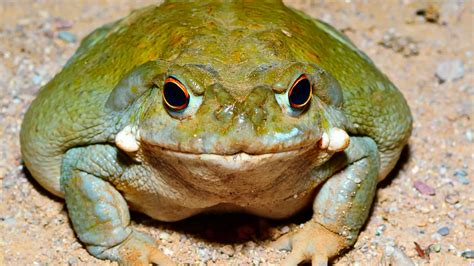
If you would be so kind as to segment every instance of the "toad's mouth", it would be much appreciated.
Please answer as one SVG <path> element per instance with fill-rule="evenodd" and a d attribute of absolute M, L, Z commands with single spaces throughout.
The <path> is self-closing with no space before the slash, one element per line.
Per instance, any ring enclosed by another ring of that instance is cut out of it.
<path fill-rule="evenodd" d="M 158 150 L 162 153 L 166 153 L 179 155 L 188 156 L 214 157 L 224 158 L 227 160 L 244 160 L 261 157 L 279 155 L 292 154 L 308 150 L 313 148 L 316 146 L 313 144 L 309 145 L 307 144 L 294 147 L 289 147 L 284 149 L 278 150 L 273 150 L 265 151 L 260 153 L 243 151 L 239 151 L 226 153 L 212 152 L 188 151 L 178 150 L 158 145 L 146 145 L 148 146 L 152 146 L 154 151 Z"/>
<path fill-rule="evenodd" d="M 230 170 L 246 171 L 246 170 L 255 168 L 255 166 L 263 163 L 267 163 L 271 161 L 282 161 L 287 159 L 296 157 L 300 154 L 307 152 L 312 147 L 307 147 L 295 150 L 283 151 L 269 153 L 255 154 L 250 154 L 243 152 L 236 153 L 231 155 L 207 153 L 190 153 L 165 149 L 161 149 L 158 153 L 163 159 L 170 158 L 185 161 L 195 160 L 200 161 L 204 164 L 209 164 L 218 165 L 223 168 Z M 154 153 L 156 155 L 156 149 Z"/>
<path fill-rule="evenodd" d="M 241 161 L 243 162 L 260 158 L 279 156 L 286 156 L 305 152 L 313 149 L 326 150 L 329 152 L 336 152 L 341 151 L 347 148 L 349 144 L 349 136 L 344 130 L 337 128 L 332 128 L 327 132 L 323 133 L 318 140 L 284 147 L 280 146 L 260 147 L 260 149 L 253 148 L 251 153 L 246 149 L 239 149 L 231 151 L 219 152 L 217 148 L 215 152 L 199 151 L 195 152 L 191 149 L 180 149 L 179 145 L 176 147 L 151 143 L 140 139 L 140 134 L 133 128 L 127 126 L 115 136 L 115 142 L 116 146 L 127 153 L 135 153 L 140 150 L 144 154 L 151 152 L 155 153 L 160 153 L 171 154 L 182 157 L 199 157 L 212 159 L 213 158 L 218 158 L 221 160 L 232 162 Z M 257 151 L 262 151 L 261 153 Z"/>

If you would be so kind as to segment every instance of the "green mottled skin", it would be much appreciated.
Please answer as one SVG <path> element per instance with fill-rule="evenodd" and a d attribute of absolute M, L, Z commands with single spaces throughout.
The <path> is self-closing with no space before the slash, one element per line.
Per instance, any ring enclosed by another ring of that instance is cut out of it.
<path fill-rule="evenodd" d="M 328 25 L 287 7 L 277 1 L 202 1 L 198 2 L 169 1 L 162 5 L 143 8 L 120 20 L 97 29 L 83 40 L 80 47 L 61 72 L 42 89 L 26 114 L 21 131 L 22 154 L 27 167 L 39 183 L 54 194 L 65 197 L 75 230 L 93 255 L 126 263 L 132 260 L 121 251 L 136 248 L 142 255 L 140 262 L 168 263 L 154 247 L 153 241 L 128 227 L 128 211 L 124 199 L 135 209 L 161 220 L 174 221 L 205 211 L 242 211 L 273 218 L 288 217 L 313 201 L 315 216 L 308 224 L 304 238 L 290 237 L 286 242 L 308 243 L 318 238 L 307 232 L 319 233 L 327 229 L 335 235 L 324 238 L 334 250 L 315 251 L 309 255 L 297 256 L 295 243 L 288 264 L 312 258 L 314 262 L 337 254 L 339 250 L 352 244 L 368 214 L 378 180 L 382 180 L 393 167 L 410 134 L 412 121 L 409 109 L 402 95 L 383 73 L 344 36 Z M 164 79 L 171 75 L 179 79 L 192 94 L 190 107 L 182 113 L 172 113 L 163 106 L 161 92 Z M 285 105 L 285 93 L 300 74 L 307 74 L 313 86 L 313 100 L 306 112 L 296 112 Z M 349 133 L 351 144 L 344 152 L 336 153 L 315 148 L 323 133 L 333 127 L 344 129 Z M 127 155 L 114 145 L 115 136 L 127 125 L 137 127 L 140 133 L 140 150 L 136 153 Z M 230 169 L 224 158 L 241 153 L 251 156 L 244 167 Z M 347 199 L 334 197 L 336 191 L 347 191 Z M 311 192 L 323 185 L 316 198 Z M 96 201 L 109 202 L 99 208 Z M 354 177 L 363 181 L 354 186 Z M 116 230 L 107 235 L 106 230 Z"/>

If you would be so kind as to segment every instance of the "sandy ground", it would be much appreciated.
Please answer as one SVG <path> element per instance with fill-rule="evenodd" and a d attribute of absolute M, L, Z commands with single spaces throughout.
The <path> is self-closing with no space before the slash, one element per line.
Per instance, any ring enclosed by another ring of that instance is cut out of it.
<path fill-rule="evenodd" d="M 388 256 L 399 249 L 417 265 L 473 265 L 474 234 L 473 155 L 473 105 L 474 101 L 473 72 L 473 32 L 474 12 L 473 1 L 424 2 L 405 0 L 381 1 L 347 1 L 288 1 L 288 3 L 332 24 L 347 34 L 387 74 L 406 96 L 414 116 L 414 128 L 412 137 L 400 163 L 390 177 L 380 185 L 371 216 L 353 248 L 333 262 L 337 265 L 370 265 L 389 262 Z M 76 238 L 72 229 L 62 200 L 54 197 L 41 188 L 24 169 L 20 155 L 18 135 L 23 114 L 39 89 L 58 72 L 77 47 L 79 40 L 96 27 L 128 14 L 132 9 L 149 4 L 155 1 L 111 1 L 102 0 L 64 1 L 2 0 L 0 4 L 0 179 L 1 186 L 0 225 L 0 265 L 76 265 L 91 264 L 108 265 L 114 263 L 101 261 L 90 256 Z M 200 217 L 176 224 L 167 224 L 154 221 L 145 216 L 133 213 L 133 226 L 147 232 L 161 242 L 164 252 L 181 263 L 204 264 L 279 264 L 285 253 L 264 248 L 265 242 L 293 229 L 308 218 L 308 214 L 287 221 L 277 222 L 239 215 Z M 416 251 L 414 241 L 422 248 L 429 250 L 429 257 Z"/>

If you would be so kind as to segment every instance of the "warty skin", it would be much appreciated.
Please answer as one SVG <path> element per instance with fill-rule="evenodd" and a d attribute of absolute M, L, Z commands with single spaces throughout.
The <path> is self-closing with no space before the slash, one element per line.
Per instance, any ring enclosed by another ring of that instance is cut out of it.
<path fill-rule="evenodd" d="M 69 214 L 76 233 L 92 255 L 126 264 L 174 264 L 160 250 L 152 238 L 131 228 L 128 206 L 161 221 L 176 221 L 203 212 L 227 211 L 244 212 L 270 218 L 287 218 L 311 204 L 315 215 L 300 230 L 284 236 L 272 245 L 277 248 L 291 250 L 284 264 L 293 265 L 306 260 L 321 264 L 353 244 L 368 215 L 378 183 L 393 168 L 410 134 L 412 120 L 409 108 L 401 93 L 349 39 L 327 24 L 285 6 L 278 1 L 168 1 L 161 5 L 145 7 L 120 20 L 100 27 L 85 38 L 79 48 L 60 73 L 41 89 L 25 116 L 20 136 L 23 158 L 30 172 L 41 185 L 54 194 L 65 198 Z M 171 77 L 178 79 L 189 92 L 189 105 L 178 113 L 167 107 L 163 100 L 164 82 Z M 310 81 L 312 96 L 306 108 L 296 109 L 290 106 L 288 93 L 295 81 L 303 75 Z"/>

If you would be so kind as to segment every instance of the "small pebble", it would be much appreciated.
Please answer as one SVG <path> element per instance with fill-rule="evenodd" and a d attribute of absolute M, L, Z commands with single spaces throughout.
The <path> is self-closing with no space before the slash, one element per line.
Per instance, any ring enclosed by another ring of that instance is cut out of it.
<path fill-rule="evenodd" d="M 217 259 L 218 254 L 216 250 L 213 250 L 211 253 L 211 259 L 214 263 Z"/>
<path fill-rule="evenodd" d="M 5 217 L 7 218 L 2 218 L 1 221 L 3 221 L 4 225 L 9 226 L 15 226 L 17 222 L 15 218 L 11 217 Z"/>
<path fill-rule="evenodd" d="M 369 249 L 369 247 L 367 243 L 364 243 L 360 248 L 359 246 L 359 250 L 363 253 L 367 253 Z"/>
<path fill-rule="evenodd" d="M 234 248 L 230 245 L 226 245 L 222 247 L 221 250 L 223 254 L 227 254 L 229 256 L 233 256 L 235 252 Z"/>
<path fill-rule="evenodd" d="M 72 21 L 61 18 L 55 18 L 55 24 L 56 30 L 64 30 L 69 29 L 75 24 Z"/>
<path fill-rule="evenodd" d="M 415 265 L 413 262 L 400 248 L 391 246 L 386 246 L 384 250 L 384 253 L 382 257 L 382 262 L 378 264 L 385 265 L 403 265 L 410 266 Z"/>
<path fill-rule="evenodd" d="M 437 243 L 435 244 L 433 244 L 429 246 L 430 253 L 431 252 L 439 253 L 441 250 L 441 245 Z"/>
<path fill-rule="evenodd" d="M 252 241 L 248 241 L 248 243 L 247 241 L 245 245 L 246 247 L 246 248 L 251 250 L 255 249 L 256 245 L 256 243 Z"/>
<path fill-rule="evenodd" d="M 437 232 L 442 236 L 445 236 L 449 234 L 449 228 L 445 226 L 446 227 L 441 227 L 440 230 L 439 228 Z"/>
<path fill-rule="evenodd" d="M 243 244 L 237 244 L 235 247 L 235 252 L 238 253 L 242 251 L 243 249 Z"/>
<path fill-rule="evenodd" d="M 456 215 L 454 211 L 451 211 L 447 213 L 447 215 L 450 219 L 454 220 L 456 217 Z"/>
<path fill-rule="evenodd" d="M 430 4 L 427 7 L 416 11 L 416 15 L 422 16 L 425 20 L 427 22 L 433 23 L 437 23 L 439 21 L 440 15 L 439 9 L 436 5 Z"/>
<path fill-rule="evenodd" d="M 386 228 L 386 226 L 387 225 L 383 224 L 377 227 L 375 235 L 378 236 L 382 235 Z"/>
<path fill-rule="evenodd" d="M 163 249 L 163 253 L 168 256 L 170 256 L 174 255 L 174 253 L 171 249 L 164 247 Z"/>
<path fill-rule="evenodd" d="M 470 142 L 473 142 L 473 138 L 474 139 L 472 131 L 469 129 L 468 129 L 465 134 L 466 139 Z"/>
<path fill-rule="evenodd" d="M 445 198 L 445 201 L 450 204 L 453 205 L 459 202 L 460 201 L 459 197 L 459 193 L 457 192 L 453 192 L 448 194 L 447 194 Z"/>
<path fill-rule="evenodd" d="M 448 251 L 452 252 L 456 252 L 457 251 L 455 246 L 451 244 L 448 244 L 448 248 L 447 246 Z"/>
<path fill-rule="evenodd" d="M 170 239 L 169 238 L 170 236 L 171 235 L 166 232 L 161 232 L 159 235 L 159 239 L 164 240 Z"/>
<path fill-rule="evenodd" d="M 469 259 L 473 259 L 474 257 L 474 251 L 472 250 L 466 250 L 462 252 L 461 255 L 463 257 Z"/>
<path fill-rule="evenodd" d="M 465 176 L 463 177 L 467 176 L 467 172 L 463 169 L 459 169 L 455 171 L 454 176 L 458 177 L 461 176 Z"/>
<path fill-rule="evenodd" d="M 33 83 L 36 85 L 37 85 L 41 84 L 42 80 L 41 76 L 35 75 L 34 75 L 32 79 Z"/>
<path fill-rule="evenodd" d="M 420 193 L 424 195 L 428 195 L 432 196 L 435 195 L 435 189 L 423 182 L 423 181 L 418 180 L 414 182 L 414 186 Z"/>
<path fill-rule="evenodd" d="M 470 184 L 470 180 L 466 177 L 464 176 L 460 176 L 459 178 L 458 176 L 458 180 L 461 184 L 465 185 L 469 185 Z"/>
<path fill-rule="evenodd" d="M 442 165 L 439 167 L 439 171 L 441 175 L 445 175 L 446 174 L 448 169 L 447 169 L 446 165 L 442 164 L 444 165 Z"/>
<path fill-rule="evenodd" d="M 201 261 L 204 262 L 206 262 L 210 260 L 211 259 L 211 255 L 209 250 L 208 249 L 203 247 L 199 247 L 198 249 L 198 253 Z"/>
<path fill-rule="evenodd" d="M 456 60 L 450 60 L 439 63 L 436 69 L 435 74 L 441 84 L 442 83 L 448 81 L 452 81 L 460 79 L 464 76 L 464 62 L 458 59 Z"/>
<path fill-rule="evenodd" d="M 291 229 L 287 226 L 285 226 L 281 228 L 280 231 L 282 234 L 285 234 L 289 232 L 290 230 Z"/>
<path fill-rule="evenodd" d="M 69 32 L 65 31 L 60 31 L 58 34 L 58 38 L 66 42 L 71 43 L 77 42 L 76 41 L 77 39 L 75 35 Z"/>
<path fill-rule="evenodd" d="M 79 262 L 78 261 L 77 257 L 70 257 L 68 260 L 68 265 L 75 265 Z"/>
<path fill-rule="evenodd" d="M 468 177 L 467 176 L 467 172 L 463 169 L 458 169 L 460 170 L 456 170 L 456 172 L 454 174 L 455 178 L 456 176 L 458 180 L 461 184 L 466 185 L 470 184 L 470 181 Z"/>
<path fill-rule="evenodd" d="M 410 37 L 405 37 L 399 36 L 394 28 L 391 28 L 384 34 L 383 39 L 378 43 L 385 47 L 393 50 L 394 52 L 401 53 L 406 57 L 414 56 L 419 54 L 419 50 L 418 46 L 414 40 Z"/>

